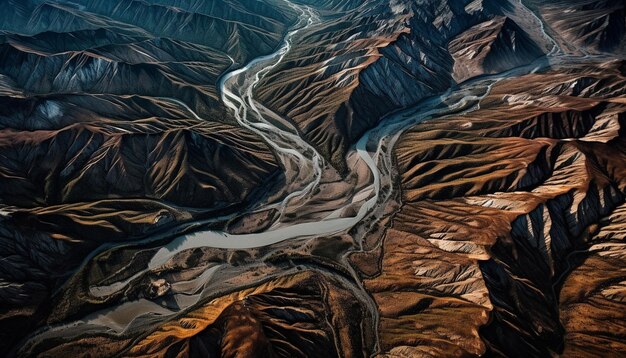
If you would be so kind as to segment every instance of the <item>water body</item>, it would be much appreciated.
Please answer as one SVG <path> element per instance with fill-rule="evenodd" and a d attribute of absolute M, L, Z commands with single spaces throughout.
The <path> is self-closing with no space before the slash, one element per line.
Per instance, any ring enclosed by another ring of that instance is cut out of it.
<path fill-rule="evenodd" d="M 254 97 L 254 89 L 263 77 L 273 68 L 281 62 L 290 49 L 292 40 L 296 34 L 319 22 L 319 18 L 310 7 L 290 5 L 301 13 L 300 17 L 294 29 L 288 32 L 281 46 L 274 53 L 254 59 L 249 64 L 225 74 L 221 79 L 218 87 L 225 105 L 232 110 L 237 121 L 240 125 L 262 137 L 274 151 L 284 168 L 296 169 L 294 174 L 287 172 L 287 181 L 291 187 L 296 183 L 305 183 L 304 187 L 288 194 L 280 203 L 266 206 L 262 209 L 277 208 L 283 210 L 294 199 L 311 197 L 314 190 L 319 186 L 325 164 L 319 152 L 298 135 L 297 128 L 285 128 L 284 123 L 275 124 L 275 118 L 281 117 L 265 108 L 261 111 Z M 368 191 L 372 193 L 363 203 L 354 217 L 338 217 L 330 216 L 315 222 L 298 223 L 281 226 L 274 224 L 272 229 L 260 233 L 246 234 L 232 234 L 216 231 L 200 231 L 177 238 L 159 250 L 150 262 L 149 267 L 154 268 L 164 263 L 173 256 L 184 250 L 201 247 L 208 247 L 234 249 L 246 249 L 264 246 L 299 237 L 328 235 L 347 230 L 361 221 L 375 206 L 379 199 L 380 187 L 380 173 L 372 154 L 367 149 L 367 138 L 357 146 L 356 151 L 369 169 L 374 181 L 361 192 Z M 200 118 L 188 106 L 181 104 L 197 118 Z"/>
<path fill-rule="evenodd" d="M 201 247 L 232 249 L 246 249 L 270 245 L 295 238 L 323 236 L 348 230 L 371 216 L 374 220 L 381 216 L 384 208 L 393 193 L 393 147 L 404 131 L 423 120 L 467 113 L 479 108 L 481 99 L 488 95 L 493 85 L 502 80 L 537 71 L 551 64 L 575 62 L 575 58 L 555 56 L 556 50 L 547 59 L 539 60 L 535 63 L 499 74 L 483 77 L 468 81 L 457 88 L 425 100 L 413 107 L 388 115 L 362 136 L 353 149 L 371 172 L 372 182 L 360 192 L 370 192 L 369 196 L 365 196 L 356 215 L 349 217 L 330 216 L 315 222 L 311 222 L 276 225 L 264 232 L 248 234 L 230 234 L 225 232 L 204 230 L 180 236 L 158 250 L 153 256 L 145 269 L 138 273 L 134 277 L 158 268 L 177 254 L 185 250 Z M 243 127 L 261 136 L 275 152 L 284 168 L 299 168 L 293 176 L 286 178 L 290 184 L 303 183 L 300 187 L 287 195 L 277 203 L 269 203 L 265 208 L 286 208 L 294 198 L 305 199 L 310 198 L 320 183 L 326 164 L 319 153 L 298 135 L 297 129 L 281 120 L 279 116 L 256 102 L 254 98 L 254 88 L 265 75 L 281 61 L 290 49 L 293 38 L 298 33 L 317 23 L 319 19 L 310 7 L 292 5 L 301 15 L 293 30 L 288 32 L 282 45 L 273 53 L 256 59 L 241 68 L 233 70 L 223 76 L 219 84 L 219 89 L 226 106 L 232 110 L 238 123 Z M 219 265 L 209 267 L 191 281 L 172 283 L 172 297 L 179 307 L 175 308 L 155 302 L 142 299 L 124 303 L 89 315 L 80 320 L 54 327 L 49 327 L 35 335 L 33 342 L 40 342 L 56 337 L 65 337 L 82 334 L 86 331 L 113 331 L 118 333 L 149 323 L 165 320 L 196 304 L 209 293 L 204 289 L 220 269 Z M 94 296 L 105 296 L 124 289 L 129 281 L 91 289 Z M 180 105 L 197 119 L 202 118 L 186 104 L 174 98 L 161 98 Z M 369 298 L 355 292 L 364 302 Z M 372 305 L 372 315 L 376 314 L 376 308 Z"/>

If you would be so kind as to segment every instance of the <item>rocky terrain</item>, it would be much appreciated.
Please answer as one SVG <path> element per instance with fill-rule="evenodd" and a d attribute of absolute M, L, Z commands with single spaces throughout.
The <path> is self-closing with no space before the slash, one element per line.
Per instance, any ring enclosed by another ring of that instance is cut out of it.
<path fill-rule="evenodd" d="M 0 0 L 13 10 L 0 13 L 0 355 L 11 357 L 335 357 L 554 357 L 626 356 L 626 81 L 625 14 L 623 1 L 447 0 L 200 1 L 196 0 Z"/>

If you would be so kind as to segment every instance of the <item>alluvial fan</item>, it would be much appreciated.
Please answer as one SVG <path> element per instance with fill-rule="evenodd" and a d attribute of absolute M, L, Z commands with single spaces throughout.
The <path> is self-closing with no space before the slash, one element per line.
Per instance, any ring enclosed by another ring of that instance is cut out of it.
<path fill-rule="evenodd" d="M 577 357 L 626 356 L 626 14 L 622 0 L 208 0 L 0 0 L 0 133 L 0 357 L 432 357 Z"/>

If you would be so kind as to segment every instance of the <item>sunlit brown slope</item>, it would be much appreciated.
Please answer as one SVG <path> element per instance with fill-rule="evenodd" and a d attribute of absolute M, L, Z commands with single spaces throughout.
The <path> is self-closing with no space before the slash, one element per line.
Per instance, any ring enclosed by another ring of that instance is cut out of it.
<path fill-rule="evenodd" d="M 320 13 L 326 17 L 324 22 L 304 32 L 296 37 L 295 44 L 283 62 L 262 81 L 257 92 L 264 104 L 294 121 L 309 141 L 319 149 L 325 156 L 336 164 L 344 161 L 343 157 L 352 141 L 372 123 L 365 118 L 353 120 L 351 112 L 360 108 L 352 108 L 347 104 L 353 92 L 360 84 L 360 75 L 362 71 L 381 57 L 380 49 L 395 41 L 401 34 L 409 31 L 404 22 L 411 16 L 407 5 L 401 4 L 393 7 L 382 1 L 374 1 L 361 4 L 344 10 L 336 11 L 329 9 Z M 336 115 L 340 110 L 344 115 L 341 119 Z"/>
<path fill-rule="evenodd" d="M 143 239 L 192 221 L 213 218 L 239 211 L 265 194 L 256 189 L 281 178 L 279 168 L 266 143 L 250 132 L 236 126 L 218 97 L 217 82 L 225 71 L 275 49 L 296 16 L 291 8 L 260 1 L 245 5 L 238 1 L 218 2 L 192 1 L 81 1 L 77 3 L 33 0 L 21 1 L 7 0 L 0 15 L 0 236 L 2 271 L 0 295 L 0 356 L 37 326 L 50 309 L 47 303 L 52 295 L 92 251 L 102 245 Z"/>
<path fill-rule="evenodd" d="M 307 196 L 248 215 L 237 216 L 279 191 L 289 177 L 261 137 L 239 127 L 221 102 L 217 84 L 225 72 L 277 48 L 298 14 L 288 3 L 269 1 L 136 0 L 6 1 L 14 11 L 0 14 L 0 356 L 268 357 L 412 357 L 519 356 L 523 357 L 625 355 L 623 209 L 626 195 L 626 64 L 615 56 L 623 49 L 623 4 L 616 1 L 380 1 L 334 0 L 310 1 L 312 26 L 296 35 L 288 53 L 255 88 L 254 105 L 271 107 L 298 127 L 293 133 L 315 146 L 339 171 L 320 164 L 322 182 Z M 294 225 L 331 216 L 353 216 L 364 200 L 351 200 L 372 182 L 375 172 L 394 189 L 388 198 L 380 198 L 365 220 L 332 235 L 315 233 L 315 227 L 286 240 L 262 247 L 248 235 L 240 250 L 211 247 L 212 235 L 273 230 L 271 217 L 284 214 Z M 378 128 L 364 147 L 353 146 L 365 131 L 404 112 L 413 125 Z M 363 163 L 379 144 L 383 148 L 374 169 Z M 440 109 L 423 121 L 422 110 L 433 103 Z M 190 248 L 177 239 L 188 237 L 205 240 Z M 464 107 L 486 91 L 477 107 Z"/>
<path fill-rule="evenodd" d="M 532 40 L 526 32 L 522 29 L 511 19 L 503 16 L 497 16 L 492 19 L 474 26 L 462 33 L 451 41 L 449 45 L 449 51 L 454 59 L 453 78 L 458 82 L 486 73 L 497 73 L 529 63 L 545 54 Z"/>
<path fill-rule="evenodd" d="M 546 2 L 533 0 L 529 2 L 539 13 L 544 20 L 548 29 L 555 37 L 560 46 L 566 51 L 577 53 L 581 51 L 590 53 L 605 52 L 625 54 L 626 50 L 625 32 L 626 28 L 626 22 L 625 3 L 620 0 L 581 0 L 565 1 L 561 0 Z"/>
<path fill-rule="evenodd" d="M 473 356 L 488 353 L 498 356 L 570 354 L 589 357 L 610 347 L 612 353 L 623 354 L 622 282 L 626 277 L 620 266 L 620 225 L 625 194 L 626 145 L 622 137 L 626 108 L 624 62 L 615 61 L 582 66 L 570 65 L 497 83 L 476 112 L 423 122 L 406 131 L 396 149 L 403 205 L 390 221 L 380 223 L 389 229 L 373 232 L 361 252 L 353 247 L 348 236 L 295 241 L 256 250 L 196 250 L 172 261 L 155 274 L 185 281 L 202 261 L 220 268 L 223 281 L 212 283 L 214 295 L 202 305 L 156 327 L 136 343 L 125 336 L 93 335 L 52 347 L 37 343 L 24 352 L 76 351 L 95 344 L 110 353 L 122 350 L 133 356 L 200 355 L 209 353 L 227 356 L 260 352 L 282 356 L 340 355 L 357 357 L 373 350 L 371 328 L 376 328 L 378 356 Z M 362 297 L 351 273 L 352 269 L 371 298 Z M 145 277 L 127 294 L 130 299 L 140 294 Z M 73 312 L 63 303 L 55 316 L 57 320 Z M 370 299 L 379 315 L 374 321 L 368 308 Z M 583 308 L 599 302 L 612 310 Z M 346 263 L 342 254 L 352 251 Z"/>
<path fill-rule="evenodd" d="M 416 104 L 419 100 L 444 91 L 458 82 L 479 74 L 497 72 L 529 63 L 546 52 L 536 38 L 528 35 L 508 16 L 520 11 L 507 2 L 463 0 L 465 1 L 391 2 L 372 1 L 356 6 L 351 1 L 326 2 L 319 14 L 327 16 L 322 25 L 316 26 L 296 38 L 292 49 L 284 61 L 262 81 L 257 92 L 263 103 L 293 120 L 308 140 L 337 167 L 343 169 L 345 153 L 367 129 L 372 128 L 385 113 Z M 469 60 L 472 40 L 489 47 L 476 56 L 483 60 Z M 479 30 L 480 26 L 487 26 L 491 29 Z"/>
<path fill-rule="evenodd" d="M 384 239 L 382 272 L 395 273 L 378 276 L 373 282 L 385 283 L 387 294 L 407 299 L 380 300 L 381 333 L 400 338 L 386 347 L 391 352 L 429 352 L 433 355 L 481 354 L 487 351 L 508 356 L 522 355 L 541 356 L 579 348 L 575 332 L 583 327 L 573 322 L 577 305 L 558 302 L 571 302 L 572 287 L 559 294 L 559 281 L 573 270 L 572 277 L 577 277 L 577 265 L 568 256 L 572 251 L 595 252 L 586 240 L 624 199 L 623 169 L 626 159 L 624 143 L 620 133 L 624 118 L 624 78 L 622 61 L 588 68 L 571 68 L 509 80 L 495 86 L 490 95 L 481 102 L 481 109 L 470 114 L 417 125 L 404 135 L 396 150 L 402 181 L 404 204 Z M 599 278 L 585 284 L 585 290 L 604 290 L 604 282 L 623 279 L 624 272 L 605 273 L 605 266 L 588 262 L 583 272 L 593 271 Z M 602 337 L 622 331 L 623 325 L 617 316 L 608 319 L 617 327 L 598 326 L 588 341 L 602 346 Z M 437 293 L 434 298 L 411 301 L 405 287 L 408 277 L 417 284 L 409 286 L 417 295 Z M 453 267 L 439 272 L 442 260 Z M 591 90 L 600 83 L 604 84 L 602 93 Z M 428 314 L 443 306 L 439 315 Z M 398 273 L 402 266 L 408 269 L 404 275 Z M 622 350 L 621 345 L 613 345 L 612 349 Z M 586 352 L 599 352 L 592 347 Z"/>
<path fill-rule="evenodd" d="M 575 269 L 562 283 L 559 300 L 560 316 L 565 332 L 565 345 L 564 356 L 589 356 L 596 355 L 609 356 L 626 351 L 626 329 L 623 323 L 626 319 L 624 307 L 626 294 L 626 273 L 624 232 L 624 217 L 625 207 L 623 203 L 609 215 L 601 220 L 599 230 L 594 236 L 586 238 L 582 249 L 571 253 L 569 259 Z"/>

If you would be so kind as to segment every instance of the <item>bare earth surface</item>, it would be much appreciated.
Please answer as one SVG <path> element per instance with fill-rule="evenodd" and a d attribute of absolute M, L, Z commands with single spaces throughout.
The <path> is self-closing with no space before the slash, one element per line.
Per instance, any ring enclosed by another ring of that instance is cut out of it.
<path fill-rule="evenodd" d="M 467 356 L 536 357 L 626 356 L 626 19 L 623 1 L 451 0 L 198 1 L 191 0 L 0 0 L 8 11 L 0 12 L 0 356 L 14 357 L 463 357 Z"/>

